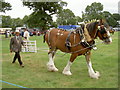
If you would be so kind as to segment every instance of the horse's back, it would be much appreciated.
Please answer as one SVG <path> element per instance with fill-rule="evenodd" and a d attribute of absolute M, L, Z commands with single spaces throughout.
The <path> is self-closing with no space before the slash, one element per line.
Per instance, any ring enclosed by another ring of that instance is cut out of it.
<path fill-rule="evenodd" d="M 50 29 L 52 30 L 48 30 L 45 36 L 45 41 L 47 42 L 48 46 L 59 49 L 62 51 L 65 51 L 63 50 L 67 47 L 65 47 L 65 42 L 67 37 L 69 33 L 69 31 L 67 31 L 59 29 Z"/>

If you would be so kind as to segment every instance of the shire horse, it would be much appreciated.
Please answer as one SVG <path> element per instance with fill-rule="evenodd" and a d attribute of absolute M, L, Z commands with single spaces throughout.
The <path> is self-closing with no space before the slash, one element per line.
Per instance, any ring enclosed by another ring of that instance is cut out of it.
<path fill-rule="evenodd" d="M 84 55 L 86 59 L 88 70 L 89 76 L 92 78 L 98 79 L 100 77 L 100 73 L 98 71 L 94 71 L 92 67 L 91 58 L 90 60 L 91 54 L 91 48 L 89 47 L 85 47 L 80 43 L 81 41 L 80 34 L 79 34 L 75 31 L 77 33 L 71 33 L 70 37 L 69 38 L 71 45 L 70 49 L 69 50 L 66 46 L 66 40 L 70 32 L 71 31 L 67 31 L 59 29 L 50 29 L 52 30 L 48 30 L 44 36 L 44 42 L 46 41 L 48 45 L 49 49 L 48 56 L 49 54 L 49 62 L 47 64 L 48 71 L 50 71 L 54 72 L 58 71 L 58 70 L 55 65 L 54 62 L 55 54 L 58 49 L 63 52 L 68 53 L 72 54 L 71 55 L 70 59 L 69 59 L 67 64 L 62 73 L 66 75 L 72 75 L 71 70 L 70 72 L 70 68 L 73 62 L 76 58 L 77 56 Z M 86 25 L 86 27 L 90 36 L 91 36 L 92 40 L 96 39 L 98 36 L 100 40 L 101 40 L 106 44 L 110 44 L 112 42 L 112 38 L 110 36 L 109 29 L 108 31 L 109 27 L 108 25 L 104 25 L 104 22 L 101 20 L 97 21 L 95 21 L 90 23 Z M 85 26 L 84 24 L 83 26 Z"/>

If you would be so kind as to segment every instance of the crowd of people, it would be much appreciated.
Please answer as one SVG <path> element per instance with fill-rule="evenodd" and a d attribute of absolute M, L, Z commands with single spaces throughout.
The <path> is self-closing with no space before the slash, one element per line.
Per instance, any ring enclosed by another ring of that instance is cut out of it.
<path fill-rule="evenodd" d="M 11 37 L 12 36 L 12 32 L 8 30 L 6 30 L 5 33 L 5 38 Z"/>

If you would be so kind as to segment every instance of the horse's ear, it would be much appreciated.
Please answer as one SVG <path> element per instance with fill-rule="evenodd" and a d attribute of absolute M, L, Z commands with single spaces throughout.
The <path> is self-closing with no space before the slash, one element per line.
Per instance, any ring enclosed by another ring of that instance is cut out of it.
<path fill-rule="evenodd" d="M 105 19 L 100 19 L 100 23 L 98 24 L 103 25 L 106 27 L 109 28 L 109 26 L 106 21 Z"/>

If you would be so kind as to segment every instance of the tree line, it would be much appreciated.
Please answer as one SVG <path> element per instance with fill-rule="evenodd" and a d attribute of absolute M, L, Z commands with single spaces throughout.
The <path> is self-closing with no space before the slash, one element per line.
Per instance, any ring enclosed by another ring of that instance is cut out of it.
<path fill-rule="evenodd" d="M 23 19 L 17 18 L 12 18 L 9 16 L 1 16 L 2 18 L 2 27 L 10 27 L 14 29 L 17 27 L 20 27 L 24 25 L 30 28 L 35 28 L 37 27 L 43 30 L 45 30 L 51 27 L 57 27 L 59 25 L 77 25 L 79 21 L 80 22 L 87 21 L 94 19 L 102 19 L 106 20 L 106 21 L 110 26 L 115 27 L 118 25 L 118 21 L 120 20 L 120 14 L 116 13 L 112 14 L 108 11 L 103 11 L 103 5 L 100 3 L 95 2 L 90 5 L 87 5 L 86 9 L 85 7 L 85 11 L 82 11 L 82 17 L 78 16 L 74 16 L 76 15 L 69 9 L 65 9 L 63 8 L 67 6 L 67 3 L 61 0 L 58 2 L 23 2 L 23 5 L 27 7 L 34 12 L 27 16 L 26 14 Z M 2 4 L 2 9 L 1 7 L 0 12 L 6 12 L 7 10 L 11 10 L 12 8 L 11 4 L 6 2 L 1 2 L 0 0 L 0 4 Z M 56 15 L 57 18 L 56 21 L 53 21 L 52 17 L 54 16 L 52 15 Z"/>

